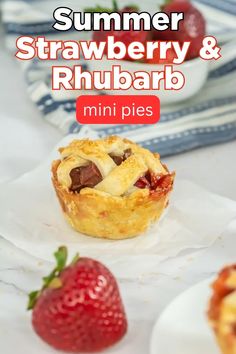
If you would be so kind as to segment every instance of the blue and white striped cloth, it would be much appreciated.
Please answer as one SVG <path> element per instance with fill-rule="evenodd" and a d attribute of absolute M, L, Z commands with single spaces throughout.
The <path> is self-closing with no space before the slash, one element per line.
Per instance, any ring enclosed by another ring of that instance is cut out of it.
<path fill-rule="evenodd" d="M 223 52 L 224 64 L 219 60 L 212 65 L 208 80 L 205 86 L 198 95 L 186 102 L 169 107 L 162 108 L 160 121 L 157 126 L 141 125 L 123 125 L 94 127 L 101 137 L 110 134 L 116 134 L 130 138 L 154 151 L 158 151 L 163 155 L 169 155 L 189 150 L 194 148 L 228 141 L 236 138 L 236 0 L 197 0 L 196 4 L 204 14 L 207 20 L 209 34 L 214 35 L 224 46 Z M 6 31 L 6 40 L 7 46 L 11 51 L 15 51 L 15 40 L 17 36 L 29 34 L 33 36 L 44 35 L 49 39 L 79 39 L 80 33 L 75 31 L 71 31 L 64 33 L 59 33 L 53 30 L 52 26 L 53 20 L 52 15 L 55 8 L 59 6 L 67 6 L 79 12 L 85 6 L 82 0 L 69 0 L 65 1 L 59 0 L 4 0 L 2 6 L 3 20 Z M 75 99 L 81 92 L 51 92 L 51 64 L 34 59 L 34 60 L 22 63 L 30 96 L 42 113 L 43 118 L 48 122 L 56 126 L 66 134 L 78 132 L 81 128 L 75 120 Z M 145 8 L 157 10 L 157 0 L 145 0 Z M 91 6 L 98 2 L 102 5 L 107 5 L 110 0 L 86 0 L 86 6 Z M 127 0 L 120 0 L 121 5 L 127 4 Z"/>

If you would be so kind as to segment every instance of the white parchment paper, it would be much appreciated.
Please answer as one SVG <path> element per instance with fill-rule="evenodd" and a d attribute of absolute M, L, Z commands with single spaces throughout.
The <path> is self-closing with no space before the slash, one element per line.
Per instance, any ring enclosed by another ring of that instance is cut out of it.
<path fill-rule="evenodd" d="M 89 237 L 76 232 L 68 225 L 64 219 L 51 182 L 50 166 L 52 159 L 58 156 L 56 147 L 48 160 L 36 169 L 9 183 L 2 184 L 0 190 L 0 234 L 17 247 L 36 257 L 47 260 L 52 260 L 52 254 L 59 245 L 67 245 L 71 253 L 78 252 L 82 255 L 94 257 L 108 264 L 120 263 L 120 276 L 127 277 L 132 277 L 136 274 L 154 271 L 160 262 L 176 255 L 185 250 L 209 247 L 221 234 L 229 223 L 236 215 L 236 203 L 230 200 L 213 194 L 194 184 L 189 181 L 176 179 L 174 191 L 171 196 L 170 203 L 160 222 L 156 224 L 147 232 L 133 239 L 117 241 L 111 241 Z M 64 146 L 75 136 L 68 136 L 57 145 Z"/>

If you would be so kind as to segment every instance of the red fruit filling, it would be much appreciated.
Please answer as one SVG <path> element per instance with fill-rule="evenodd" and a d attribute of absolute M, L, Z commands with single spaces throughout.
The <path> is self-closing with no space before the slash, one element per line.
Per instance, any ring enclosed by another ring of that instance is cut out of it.
<path fill-rule="evenodd" d="M 86 166 L 77 167 L 71 170 L 70 175 L 72 183 L 71 184 L 70 191 L 79 193 L 81 189 L 87 187 L 92 188 L 103 180 L 102 176 L 98 168 L 94 163 L 91 162 Z M 166 193 L 171 190 L 172 186 L 172 178 L 171 174 L 164 175 L 162 174 L 156 175 L 148 171 L 144 176 L 140 177 L 134 185 L 138 188 L 143 189 L 147 188 L 151 191 L 155 191 L 159 192 Z M 123 154 L 119 156 L 111 153 L 109 155 L 113 160 L 117 166 L 121 165 L 124 161 L 132 155 L 132 149 L 126 149 Z"/>
<path fill-rule="evenodd" d="M 99 170 L 95 164 L 91 162 L 86 166 L 77 167 L 71 170 L 70 175 L 71 181 L 72 181 L 70 189 L 73 192 L 77 192 L 79 193 L 81 189 L 87 187 L 92 188 L 100 182 L 103 180 L 102 176 Z M 110 156 L 116 164 L 117 165 L 119 165 L 129 157 L 132 153 L 131 149 L 126 149 L 123 155 L 122 156 L 118 156 L 111 154 L 110 155 Z"/>
<path fill-rule="evenodd" d="M 172 178 L 170 174 L 164 175 L 160 174 L 156 175 L 152 173 L 148 172 L 144 176 L 140 177 L 138 181 L 135 184 L 135 186 L 141 189 L 147 188 L 151 191 L 161 190 L 162 192 L 166 192 L 166 193 L 171 190 L 172 186 Z"/>
<path fill-rule="evenodd" d="M 213 284 L 212 286 L 213 290 L 213 295 L 210 302 L 210 305 L 208 313 L 210 319 L 214 321 L 217 321 L 219 317 L 220 311 L 220 306 L 222 302 L 222 301 L 226 296 L 235 291 L 236 291 L 236 288 L 232 288 L 228 286 L 227 285 L 227 280 L 230 276 L 232 272 L 232 271 L 236 271 L 236 263 L 235 265 L 229 266 L 223 269 L 220 273 L 217 279 Z"/>
<path fill-rule="evenodd" d="M 72 182 L 70 189 L 70 190 L 74 192 L 78 192 L 83 188 L 88 187 L 92 188 L 97 184 L 102 181 L 102 176 L 100 172 L 94 163 L 90 162 L 89 165 L 85 166 L 78 167 L 71 170 L 70 175 Z"/>

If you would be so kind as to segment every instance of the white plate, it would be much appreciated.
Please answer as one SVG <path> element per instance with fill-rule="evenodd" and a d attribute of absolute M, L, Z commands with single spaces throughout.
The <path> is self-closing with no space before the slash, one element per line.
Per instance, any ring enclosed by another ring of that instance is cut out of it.
<path fill-rule="evenodd" d="M 154 328 L 151 341 L 151 354 L 220 354 L 219 350 L 217 346 L 216 341 L 207 320 L 206 313 L 209 299 L 211 294 L 210 285 L 213 279 L 209 279 L 196 285 L 186 291 L 176 298 L 166 309 L 160 317 Z"/>

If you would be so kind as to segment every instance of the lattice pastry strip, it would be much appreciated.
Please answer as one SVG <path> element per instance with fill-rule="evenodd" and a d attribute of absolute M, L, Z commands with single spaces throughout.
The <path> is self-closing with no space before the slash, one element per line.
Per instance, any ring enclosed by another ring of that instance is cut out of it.
<path fill-rule="evenodd" d="M 148 150 L 141 147 L 135 144 L 132 144 L 132 151 L 135 152 L 139 153 L 143 158 L 146 164 L 148 170 L 154 173 L 159 174 L 166 174 L 166 170 L 161 163 L 160 159 Z"/>
<path fill-rule="evenodd" d="M 161 163 L 158 157 L 149 151 L 133 143 L 126 139 L 122 139 L 118 137 L 109 137 L 103 140 L 97 140 L 93 141 L 87 140 L 73 141 L 69 146 L 60 149 L 62 160 L 58 167 L 57 174 L 59 182 L 66 187 L 70 188 L 72 181 L 70 175 L 71 170 L 88 165 L 91 162 L 95 164 L 102 176 L 102 181 L 93 187 L 96 189 L 108 193 L 115 196 L 121 196 L 128 193 L 133 190 L 135 182 L 148 171 L 157 174 L 166 174 L 168 173 Z M 112 157 L 113 155 L 122 157 L 127 150 L 129 150 L 131 155 L 118 166 L 117 165 Z"/>
<path fill-rule="evenodd" d="M 75 167 L 80 167 L 92 162 L 96 165 L 100 172 L 103 178 L 107 176 L 110 172 L 110 171 L 116 167 L 116 165 L 112 159 L 107 153 L 101 146 L 98 148 L 97 144 L 90 144 L 94 141 L 81 140 L 83 141 L 75 141 L 70 144 L 69 147 L 60 149 L 62 158 L 66 160 L 70 157 L 75 157 L 79 163 Z M 64 168 L 65 164 L 64 164 L 62 169 Z M 71 184 L 70 177 L 69 179 Z"/>
<path fill-rule="evenodd" d="M 133 154 L 120 165 L 115 167 L 101 182 L 94 187 L 96 189 L 110 194 L 116 196 L 121 196 L 126 193 L 143 174 L 147 171 L 147 167 L 142 157 L 137 154 Z"/>
<path fill-rule="evenodd" d="M 57 172 L 58 179 L 62 185 L 69 187 L 71 187 L 70 186 L 72 182 L 70 175 L 70 172 L 75 168 L 80 166 L 85 166 L 88 164 L 88 160 L 83 159 L 80 157 L 75 155 L 71 155 L 69 156 L 68 156 L 63 159 L 58 167 Z"/>

